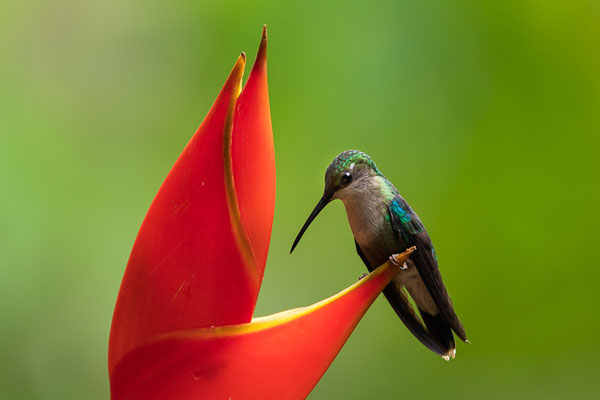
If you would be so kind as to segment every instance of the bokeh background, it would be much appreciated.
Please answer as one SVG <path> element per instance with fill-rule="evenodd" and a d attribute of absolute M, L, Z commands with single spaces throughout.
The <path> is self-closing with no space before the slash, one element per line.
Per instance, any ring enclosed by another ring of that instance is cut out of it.
<path fill-rule="evenodd" d="M 107 348 L 112 310 L 131 246 L 150 202 L 176 158 L 208 110 L 240 51 L 246 50 L 252 63 L 263 23 L 269 24 L 269 81 L 278 175 L 277 201 L 271 250 L 256 314 L 261 315 L 313 303 L 351 284 L 363 272 L 341 203 L 333 203 L 316 219 L 293 256 L 288 255 L 290 244 L 322 192 L 324 170 L 336 153 L 353 147 L 368 152 L 418 212 L 434 240 L 443 275 L 473 345 L 458 344 L 458 358 L 448 364 L 426 350 L 407 331 L 383 298 L 379 298 L 309 398 L 314 399 L 416 398 L 477 399 L 588 399 L 600 396 L 600 299 L 598 262 L 600 106 L 600 3 L 596 1 L 329 1 L 73 1 L 4 1 L 0 4 L 0 399 L 108 399 Z"/>

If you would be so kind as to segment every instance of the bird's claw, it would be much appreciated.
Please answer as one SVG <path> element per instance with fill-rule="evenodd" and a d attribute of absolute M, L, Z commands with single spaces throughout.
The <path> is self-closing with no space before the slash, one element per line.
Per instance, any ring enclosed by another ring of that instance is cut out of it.
<path fill-rule="evenodd" d="M 391 255 L 389 258 L 390 262 L 394 265 L 400 265 L 400 262 L 397 260 L 396 255 Z M 408 268 L 408 266 L 405 261 L 400 268 L 402 270 L 407 270 Z"/>
<path fill-rule="evenodd" d="M 358 277 L 358 279 L 359 281 L 366 277 L 368 274 L 369 273 L 364 273 Z"/>

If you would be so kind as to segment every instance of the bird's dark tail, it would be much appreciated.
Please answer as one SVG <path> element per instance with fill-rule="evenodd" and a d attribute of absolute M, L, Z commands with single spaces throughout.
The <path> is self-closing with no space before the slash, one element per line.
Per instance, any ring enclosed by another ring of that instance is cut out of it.
<path fill-rule="evenodd" d="M 384 290 L 384 294 L 392 307 L 405 325 L 414 336 L 425 346 L 432 351 L 445 359 L 449 360 L 448 356 L 454 355 L 453 351 L 454 347 L 450 348 L 444 345 L 445 341 L 440 341 L 437 336 L 428 331 L 415 313 L 413 308 L 400 288 L 397 288 L 392 281 Z M 452 337 L 452 344 L 454 344 Z"/>
<path fill-rule="evenodd" d="M 437 316 L 434 316 L 420 309 L 419 309 L 422 319 L 431 335 L 443 350 L 443 354 L 439 354 L 445 359 L 448 360 L 455 357 L 456 349 L 452 329 L 449 323 L 448 323 L 440 312 Z"/>

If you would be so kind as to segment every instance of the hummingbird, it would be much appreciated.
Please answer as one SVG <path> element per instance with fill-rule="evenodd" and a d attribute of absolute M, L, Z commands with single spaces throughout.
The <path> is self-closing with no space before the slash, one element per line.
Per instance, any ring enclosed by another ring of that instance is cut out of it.
<path fill-rule="evenodd" d="M 290 250 L 291 254 L 308 227 L 325 206 L 335 199 L 339 199 L 343 202 L 355 242 L 356 251 L 370 272 L 389 260 L 395 263 L 392 255 L 399 253 L 412 246 L 416 246 L 416 250 L 384 290 L 384 294 L 392 307 L 411 333 L 423 344 L 432 351 L 446 360 L 455 357 L 456 350 L 453 332 L 463 341 L 468 342 L 464 328 L 456 313 L 439 271 L 437 257 L 431 240 L 421 220 L 391 182 L 382 174 L 369 156 L 359 150 L 348 150 L 337 155 L 326 170 L 324 193 L 296 237 Z M 420 319 L 407 297 L 411 296 L 419 312 Z"/>

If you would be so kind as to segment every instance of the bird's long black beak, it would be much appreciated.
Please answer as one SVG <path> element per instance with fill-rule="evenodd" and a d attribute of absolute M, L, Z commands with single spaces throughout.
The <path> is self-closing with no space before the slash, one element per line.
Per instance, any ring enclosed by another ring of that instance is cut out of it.
<path fill-rule="evenodd" d="M 308 227 L 324 207 L 328 204 L 332 197 L 324 195 L 317 204 L 311 213 L 306 221 L 295 239 L 291 248 L 290 253 L 291 254 L 297 245 L 304 233 Z"/>

